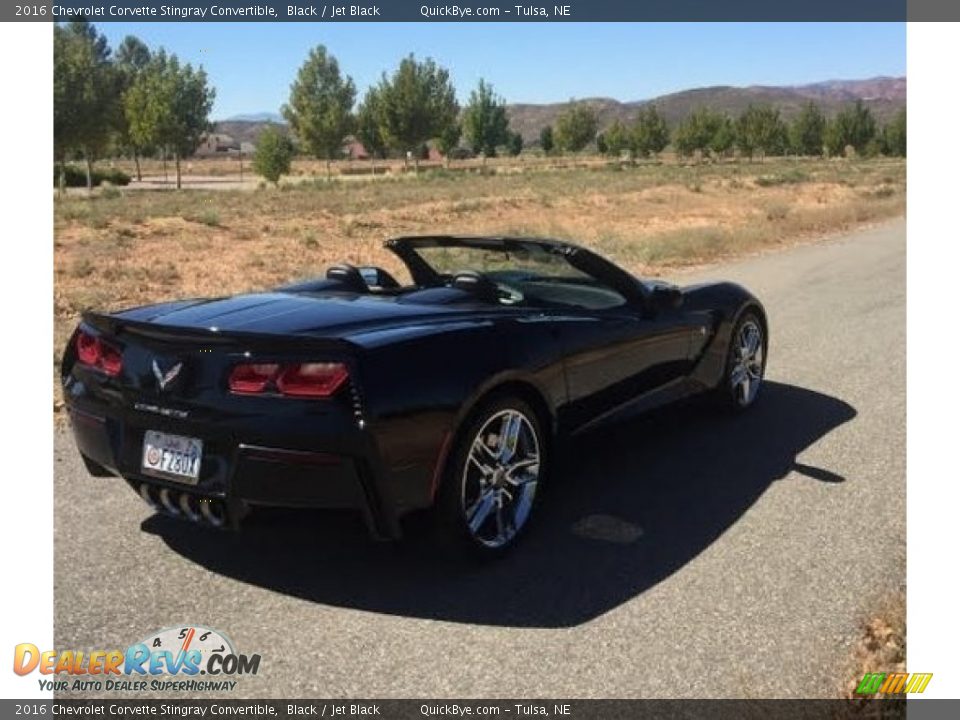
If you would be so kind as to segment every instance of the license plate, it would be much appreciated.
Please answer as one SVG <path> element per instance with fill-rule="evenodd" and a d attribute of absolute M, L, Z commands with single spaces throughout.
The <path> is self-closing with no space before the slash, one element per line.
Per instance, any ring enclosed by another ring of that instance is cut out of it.
<path fill-rule="evenodd" d="M 202 456 L 202 441 L 198 439 L 174 435 L 149 430 L 144 434 L 142 468 L 144 473 L 166 478 L 194 486 L 198 483 Z"/>

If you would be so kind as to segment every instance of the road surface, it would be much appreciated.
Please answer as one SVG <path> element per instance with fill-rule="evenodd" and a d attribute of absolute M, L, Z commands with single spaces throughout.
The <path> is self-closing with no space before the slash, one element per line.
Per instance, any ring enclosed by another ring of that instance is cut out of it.
<path fill-rule="evenodd" d="M 766 304 L 773 328 L 767 382 L 758 405 L 743 417 L 728 417 L 695 405 L 636 419 L 579 441 L 545 500 L 538 523 L 519 550 L 498 564 L 463 568 L 435 559 L 421 538 L 397 546 L 369 542 L 359 521 L 334 515 L 267 514 L 238 537 L 157 517 L 119 480 L 88 477 L 65 429 L 57 430 L 55 457 L 55 636 L 57 649 L 123 648 L 155 629 L 196 622 L 224 631 L 242 652 L 262 654 L 260 675 L 242 678 L 232 697 L 517 697 L 836 696 L 863 618 L 905 578 L 905 223 L 901 220 L 851 235 L 681 275 L 680 282 L 727 277 L 751 287 Z"/>

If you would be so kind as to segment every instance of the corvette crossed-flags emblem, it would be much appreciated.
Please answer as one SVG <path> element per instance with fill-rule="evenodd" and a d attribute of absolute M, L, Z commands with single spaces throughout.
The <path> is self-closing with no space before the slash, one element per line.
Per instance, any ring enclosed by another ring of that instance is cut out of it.
<path fill-rule="evenodd" d="M 165 373 L 160 368 L 155 358 L 152 362 L 152 371 L 157 380 L 159 388 L 161 391 L 165 389 L 168 384 L 174 380 L 182 369 L 182 362 L 178 363 L 172 367 Z"/>

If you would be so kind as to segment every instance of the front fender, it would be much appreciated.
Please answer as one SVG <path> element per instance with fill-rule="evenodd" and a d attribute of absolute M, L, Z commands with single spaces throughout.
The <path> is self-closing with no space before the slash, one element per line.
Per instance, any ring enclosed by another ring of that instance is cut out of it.
<path fill-rule="evenodd" d="M 749 309 L 758 312 L 765 327 L 767 339 L 769 343 L 769 326 L 765 310 L 759 299 L 744 287 L 732 282 L 721 282 L 693 285 L 682 288 L 684 300 L 683 307 L 686 312 L 703 312 L 709 314 L 712 324 L 712 333 L 701 350 L 691 374 L 691 379 L 707 388 L 717 387 L 722 380 L 729 351 L 733 329 L 744 312 Z"/>

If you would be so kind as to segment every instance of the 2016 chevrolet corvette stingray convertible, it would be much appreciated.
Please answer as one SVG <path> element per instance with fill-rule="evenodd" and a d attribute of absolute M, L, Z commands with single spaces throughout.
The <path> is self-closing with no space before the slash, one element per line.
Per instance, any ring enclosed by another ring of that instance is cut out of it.
<path fill-rule="evenodd" d="M 760 391 L 767 353 L 767 318 L 759 300 L 738 284 L 716 283 L 682 288 L 638 278 L 587 249 L 565 242 L 527 238 L 426 236 L 391 239 L 385 245 L 404 263 L 412 281 L 403 285 L 383 268 L 334 265 L 320 278 L 261 293 L 163 303 L 109 314 L 85 312 L 65 352 L 61 378 L 75 441 L 93 476 L 120 476 L 158 511 L 192 521 L 237 529 L 248 510 L 261 505 L 358 509 L 376 537 L 399 538 L 402 516 L 431 507 L 444 545 L 490 557 L 511 548 L 530 523 L 556 451 L 556 439 L 591 428 L 625 410 L 643 410 L 704 391 L 738 411 L 753 405 Z"/>

